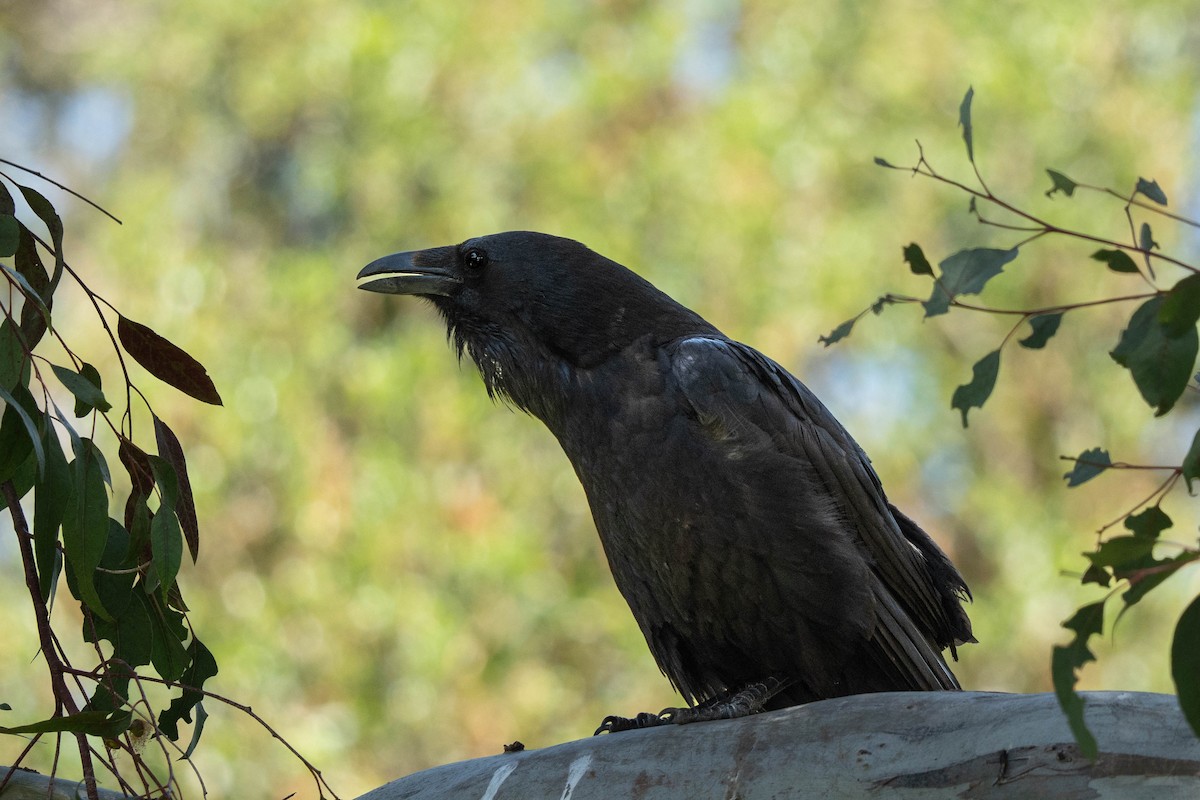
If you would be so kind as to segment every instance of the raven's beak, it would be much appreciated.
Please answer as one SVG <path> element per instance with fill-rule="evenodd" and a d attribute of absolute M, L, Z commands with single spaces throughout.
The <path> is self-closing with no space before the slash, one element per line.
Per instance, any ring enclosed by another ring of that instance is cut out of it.
<path fill-rule="evenodd" d="M 358 273 L 357 279 L 380 276 L 375 279 L 359 285 L 360 289 L 380 293 L 422 295 L 452 295 L 461 285 L 462 279 L 458 271 L 456 247 L 451 246 L 392 254 L 373 261 Z"/>

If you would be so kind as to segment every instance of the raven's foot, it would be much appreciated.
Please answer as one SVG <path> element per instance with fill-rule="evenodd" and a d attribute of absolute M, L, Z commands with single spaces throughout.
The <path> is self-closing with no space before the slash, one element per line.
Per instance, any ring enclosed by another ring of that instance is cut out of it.
<path fill-rule="evenodd" d="M 599 727 L 594 732 L 594 736 L 604 733 L 613 733 L 670 724 L 670 719 L 664 719 L 662 714 L 657 715 L 647 712 L 642 712 L 631 718 L 614 715 L 606 716 Z M 664 709 L 664 712 L 676 711 L 679 709 Z"/>
<path fill-rule="evenodd" d="M 788 682 L 773 678 L 748 685 L 732 695 L 710 699 L 695 707 L 669 707 L 656 714 L 643 712 L 632 718 L 607 716 L 594 734 L 611 733 L 671 724 L 686 724 L 697 722 L 744 717 L 762 711 L 766 703 L 787 686 Z"/>

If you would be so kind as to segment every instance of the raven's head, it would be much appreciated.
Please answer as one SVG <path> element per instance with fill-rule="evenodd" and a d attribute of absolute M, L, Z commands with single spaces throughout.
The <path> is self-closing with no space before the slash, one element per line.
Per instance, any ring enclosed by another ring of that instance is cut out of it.
<path fill-rule="evenodd" d="M 542 417 L 547 396 L 573 368 L 590 369 L 648 335 L 665 342 L 687 334 L 716 332 L 710 325 L 629 270 L 572 240 L 535 232 L 515 231 L 474 238 L 457 245 L 395 254 L 376 260 L 360 271 L 358 278 L 372 278 L 358 287 L 369 291 L 424 296 L 443 314 L 460 356 L 464 349 L 477 364 L 490 393 L 511 399 L 515 404 Z"/>

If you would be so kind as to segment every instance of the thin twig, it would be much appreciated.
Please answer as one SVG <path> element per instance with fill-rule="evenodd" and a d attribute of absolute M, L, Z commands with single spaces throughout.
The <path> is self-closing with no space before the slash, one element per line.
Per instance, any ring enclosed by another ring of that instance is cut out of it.
<path fill-rule="evenodd" d="M 58 188 L 83 201 L 107 216 L 118 224 L 123 224 L 121 220 L 107 210 L 88 198 L 53 179 L 48 177 L 41 173 L 6 159 L 0 158 L 0 163 L 5 164 L 28 173 L 48 182 Z M 19 186 L 16 181 L 9 178 L 14 184 Z"/>

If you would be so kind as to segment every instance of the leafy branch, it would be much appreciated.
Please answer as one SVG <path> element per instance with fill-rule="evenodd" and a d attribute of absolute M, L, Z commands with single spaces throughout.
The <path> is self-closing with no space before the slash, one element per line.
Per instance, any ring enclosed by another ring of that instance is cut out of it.
<path fill-rule="evenodd" d="M 1079 190 L 1122 201 L 1129 238 L 1104 236 L 1063 226 L 1007 200 L 989 188 L 976 161 L 971 116 L 972 90 L 968 90 L 959 110 L 959 123 L 977 186 L 950 178 L 935 170 L 918 141 L 916 164 L 903 168 L 877 157 L 875 163 L 887 169 L 906 171 L 968 195 L 968 213 L 981 225 L 1016 235 L 1009 248 L 967 248 L 951 254 L 933 266 L 916 242 L 903 247 L 902 256 L 912 274 L 932 280 L 928 299 L 888 293 L 819 340 L 827 346 L 844 339 L 869 311 L 877 315 L 890 305 L 920 304 L 927 319 L 957 310 L 1018 317 L 997 347 L 974 363 L 970 380 L 956 388 L 950 401 L 967 427 L 969 410 L 982 407 L 997 383 L 1002 352 L 1028 322 L 1028 333 L 1016 343 L 1033 351 L 1048 346 L 1067 314 L 1114 304 L 1138 303 L 1108 355 L 1128 371 L 1138 391 L 1157 417 L 1170 412 L 1191 383 L 1200 344 L 1200 267 L 1162 250 L 1149 220 L 1138 221 L 1134 214 L 1200 229 L 1200 223 L 1166 210 L 1168 197 L 1158 182 L 1140 177 L 1127 193 L 1072 180 L 1059 170 L 1046 169 L 1052 185 L 1045 195 L 1073 197 Z M 1098 747 L 1083 719 L 1084 701 L 1075 690 L 1079 669 L 1096 658 L 1087 645 L 1091 636 L 1103 634 L 1105 604 L 1119 593 L 1122 614 L 1173 575 L 1200 558 L 1200 544 L 1167 543 L 1159 535 L 1174 524 L 1161 505 L 1182 480 L 1192 494 L 1192 481 L 1200 477 L 1200 430 L 1178 465 L 1141 465 L 1112 461 L 1107 450 L 1096 447 L 1066 459 L 1075 465 L 1064 476 L 1068 487 L 1078 486 L 1110 470 L 1155 470 L 1169 473 L 1150 495 L 1098 530 L 1095 550 L 1083 553 L 1089 564 L 1080 581 L 1110 589 L 1103 599 L 1081 607 L 1063 626 L 1074 634 L 1069 644 L 1054 647 L 1051 669 L 1056 692 L 1083 753 L 1095 757 Z M 1115 273 L 1137 277 L 1146 288 L 1099 299 L 1079 300 L 1032 308 L 1002 309 L 962 300 L 980 293 L 1035 242 L 1057 236 L 1096 248 L 1086 255 Z M 1176 627 L 1172 649 L 1172 671 L 1183 713 L 1200 736 L 1200 600 L 1199 596 L 1186 608 Z M 1175 266 L 1187 274 L 1172 285 L 1162 286 L 1156 267 Z M 1118 522 L 1123 522 L 1127 533 L 1104 536 Z"/>
<path fill-rule="evenodd" d="M 0 727 L 0 733 L 30 738 L 15 766 L 0 775 L 0 790 L 42 737 L 55 736 L 54 772 L 65 734 L 74 738 L 81 760 L 84 790 L 90 799 L 98 796 L 97 769 L 109 771 L 127 795 L 176 797 L 183 794 L 172 765 L 175 756 L 189 762 L 208 719 L 202 701 L 212 699 L 247 713 L 297 757 L 311 773 L 320 795 L 336 797 L 317 770 L 260 717 L 247 707 L 204 688 L 218 670 L 217 662 L 190 624 L 178 579 L 185 548 L 194 562 L 199 554 L 200 532 L 183 445 L 131 379 L 126 355 L 158 379 L 203 402 L 221 406 L 221 397 L 204 367 L 188 353 L 147 326 L 130 319 L 92 289 L 64 259 L 62 220 L 48 198 L 0 169 L 0 269 L 6 281 L 0 292 L 0 497 L 11 518 L 54 706 L 49 716 L 33 723 Z M 118 361 L 125 404 L 117 423 L 98 368 L 84 360 L 54 327 L 54 302 L 66 274 L 87 298 Z M 94 648 L 97 666 L 85 670 L 72 665 L 51 622 L 61 576 L 82 611 L 84 639 Z M 115 437 L 117 459 L 130 478 L 122 520 L 109 517 L 110 497 L 116 494 L 108 459 L 96 438 L 97 427 L 106 427 Z M 148 453 L 134 429 L 133 398 L 137 395 L 153 422 L 154 454 Z M 181 692 L 156 711 L 144 688 L 149 682 Z M 45 226 L 47 237 L 35 234 L 17 214 L 14 193 Z M 166 775 L 157 775 L 141 754 L 148 741 L 155 742 L 166 764 Z M 99 209 L 95 203 L 25 167 L 0 158 L 0 163 L 41 177 Z M 112 755 L 122 750 L 131 758 L 133 775 L 123 774 Z M 55 400 L 63 389 L 73 401 L 74 423 Z M 56 363 L 44 351 L 46 342 L 58 343 L 67 363 Z M 193 722 L 191 740 L 185 748 L 179 745 L 179 722 Z M 20 504 L 32 492 L 31 517 Z M 81 419 L 90 429 L 76 429 Z"/>

